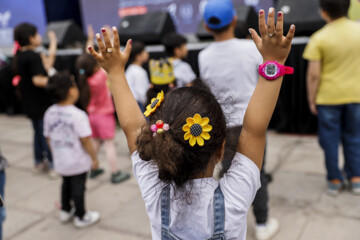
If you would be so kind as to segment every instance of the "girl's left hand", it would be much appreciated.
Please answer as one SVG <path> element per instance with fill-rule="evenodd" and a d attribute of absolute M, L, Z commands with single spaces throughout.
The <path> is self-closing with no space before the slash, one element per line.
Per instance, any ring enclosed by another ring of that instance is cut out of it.
<path fill-rule="evenodd" d="M 115 71 L 121 71 L 121 72 L 125 71 L 125 66 L 129 58 L 131 51 L 132 45 L 132 41 L 133 40 L 129 39 L 123 52 L 120 49 L 120 44 L 118 32 L 116 27 L 112 27 L 113 39 L 113 44 L 109 34 L 104 27 L 101 30 L 103 36 L 103 40 L 98 32 L 96 35 L 97 42 L 99 47 L 99 54 L 94 50 L 92 46 L 88 47 L 89 51 L 95 59 L 99 62 L 100 66 L 106 70 L 109 74 Z"/>

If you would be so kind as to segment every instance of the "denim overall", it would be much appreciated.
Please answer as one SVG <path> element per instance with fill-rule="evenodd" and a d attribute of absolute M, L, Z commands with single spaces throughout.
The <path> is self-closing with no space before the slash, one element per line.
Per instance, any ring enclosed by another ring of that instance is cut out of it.
<path fill-rule="evenodd" d="M 225 211 L 224 196 L 219 185 L 214 193 L 214 232 L 211 238 L 206 240 L 227 240 L 224 234 L 225 216 Z M 161 194 L 161 221 L 162 225 L 161 232 L 162 240 L 180 240 L 176 236 L 171 233 L 169 229 L 170 219 L 170 186 L 166 186 L 163 190 Z"/>

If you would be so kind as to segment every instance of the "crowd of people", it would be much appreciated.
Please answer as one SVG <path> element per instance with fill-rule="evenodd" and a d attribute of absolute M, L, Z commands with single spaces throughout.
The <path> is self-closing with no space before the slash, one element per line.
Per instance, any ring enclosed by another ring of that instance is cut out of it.
<path fill-rule="evenodd" d="M 205 6 L 203 15 L 206 28 L 214 37 L 214 41 L 199 54 L 199 79 L 185 59 L 188 53 L 186 38 L 179 34 L 170 34 L 163 39 L 167 58 L 149 62 L 149 54 L 144 43 L 128 41 L 123 51 L 120 50 L 119 36 L 116 28 L 103 27 L 97 35 L 89 25 L 86 51 L 76 60 L 76 75 L 57 71 L 54 67 L 58 40 L 53 32 L 49 33 L 50 44 L 46 55 L 37 53 L 35 49 L 43 43 L 35 25 L 26 22 L 15 27 L 14 38 L 19 46 L 14 57 L 14 69 L 20 79 L 19 86 L 24 112 L 31 121 L 34 131 L 34 170 L 39 173 L 47 172 L 51 178 L 62 176 L 60 222 L 72 221 L 77 228 L 88 227 L 100 219 L 100 212 L 86 210 L 85 201 L 86 179 L 95 178 L 105 171 L 99 167 L 99 150 L 103 145 L 111 173 L 110 182 L 117 185 L 129 178 L 130 174 L 119 169 L 115 143 L 116 115 L 127 140 L 133 166 L 133 174 L 138 182 L 150 221 L 153 239 L 246 239 L 246 216 L 252 204 L 256 222 L 255 237 L 259 240 L 271 239 L 279 229 L 279 220 L 269 216 L 268 179 L 265 172 L 266 131 L 276 103 L 284 75 L 293 73 L 293 69 L 284 65 L 290 51 L 295 31 L 294 25 L 284 34 L 283 24 L 284 14 L 270 7 L 267 17 L 264 10 L 259 11 L 259 34 L 252 28 L 244 39 L 236 39 L 234 33 L 237 21 L 232 0 L 209 0 Z M 303 57 L 309 61 L 307 81 L 309 107 L 312 113 L 318 115 L 319 141 L 325 153 L 328 186 L 327 190 L 330 195 L 338 195 L 348 182 L 353 194 L 360 194 L 360 132 L 357 127 L 360 123 L 359 51 L 360 24 L 346 18 L 350 0 L 320 0 L 321 14 L 328 24 L 312 36 Z M 338 148 L 340 141 L 344 147 L 345 164 L 343 173 L 338 166 Z M 150 74 L 142 67 L 148 63 Z M 3 187 L 0 192 L 3 197 Z"/>

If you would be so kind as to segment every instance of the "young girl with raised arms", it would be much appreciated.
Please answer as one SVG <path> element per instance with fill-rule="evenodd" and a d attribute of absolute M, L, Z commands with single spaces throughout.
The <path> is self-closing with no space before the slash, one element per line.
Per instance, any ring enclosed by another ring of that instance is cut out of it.
<path fill-rule="evenodd" d="M 262 165 L 265 141 L 265 134 L 278 97 L 283 78 L 283 71 L 274 80 L 278 68 L 282 69 L 290 51 L 295 29 L 292 25 L 286 37 L 283 36 L 283 12 L 277 13 L 277 22 L 275 26 L 275 14 L 273 10 L 269 12 L 266 24 L 264 9 L 259 11 L 259 27 L 261 38 L 253 28 L 249 30 L 256 45 L 264 60 L 265 72 L 261 75 L 246 112 L 236 154 L 228 171 L 219 182 L 212 177 L 215 165 L 222 160 L 224 150 L 226 125 L 225 118 L 220 106 L 211 93 L 194 87 L 182 88 L 171 91 L 164 97 L 162 93 L 152 100 L 144 115 L 150 116 L 148 124 L 140 111 L 127 83 L 124 72 L 125 65 L 131 52 L 131 40 L 128 41 L 123 52 L 120 51 L 118 31 L 113 27 L 114 39 L 112 43 L 109 34 L 102 28 L 103 40 L 98 37 L 99 53 L 89 46 L 90 52 L 104 69 L 108 72 L 119 120 L 127 139 L 133 165 L 134 174 L 138 182 L 150 221 L 153 239 L 246 239 L 246 216 L 260 184 L 260 169 Z"/>

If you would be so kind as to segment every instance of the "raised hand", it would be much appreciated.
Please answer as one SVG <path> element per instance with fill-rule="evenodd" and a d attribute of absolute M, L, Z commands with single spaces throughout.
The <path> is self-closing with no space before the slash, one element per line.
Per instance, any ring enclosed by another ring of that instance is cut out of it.
<path fill-rule="evenodd" d="M 275 26 L 275 12 L 274 8 L 270 8 L 268 15 L 267 24 L 265 18 L 265 14 L 264 10 L 259 10 L 259 29 L 261 38 L 254 29 L 249 29 L 252 37 L 259 51 L 263 57 L 264 61 L 276 61 L 280 63 L 280 64 L 284 64 L 289 54 L 291 47 L 291 43 L 295 33 L 295 26 L 291 25 L 290 29 L 286 37 L 283 36 L 283 13 L 278 11 L 277 22 Z"/>
<path fill-rule="evenodd" d="M 54 31 L 49 31 L 48 34 L 49 42 L 52 43 L 54 42 L 57 43 L 57 39 L 56 35 Z"/>
<path fill-rule="evenodd" d="M 98 32 L 96 35 L 97 42 L 99 47 L 99 53 L 97 53 L 91 45 L 87 48 L 94 58 L 99 62 L 100 66 L 106 70 L 109 73 L 117 71 L 121 71 L 121 72 L 125 71 L 125 66 L 129 58 L 131 52 L 132 44 L 132 39 L 128 40 L 124 51 L 120 51 L 120 44 L 118 32 L 116 27 L 112 27 L 113 41 L 112 43 L 111 38 L 111 34 L 107 32 L 105 28 L 102 28 L 101 31 L 103 36 L 103 40 Z"/>

